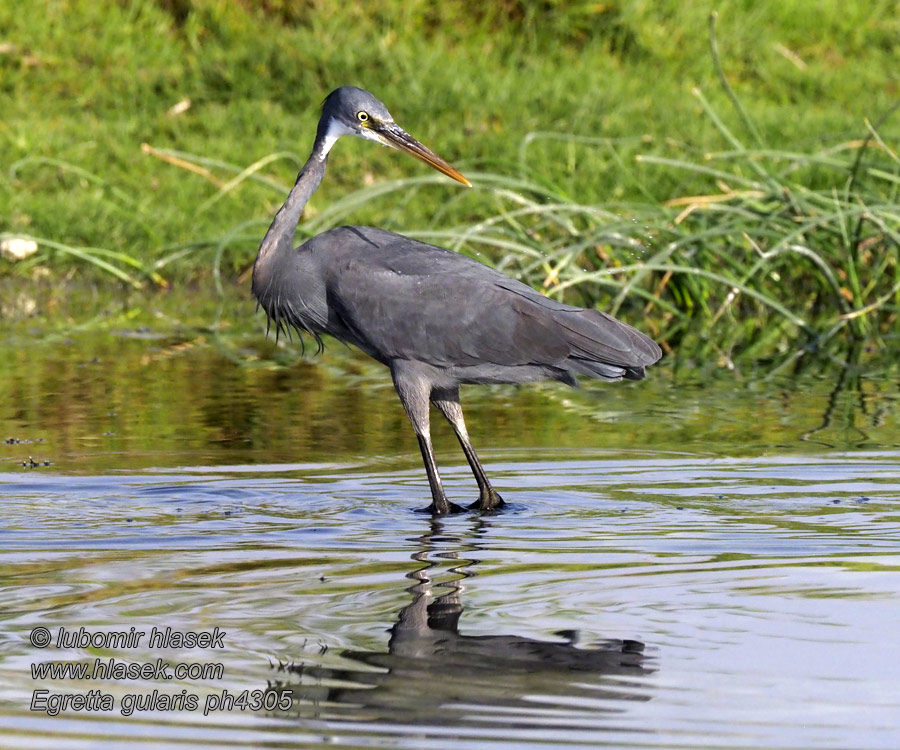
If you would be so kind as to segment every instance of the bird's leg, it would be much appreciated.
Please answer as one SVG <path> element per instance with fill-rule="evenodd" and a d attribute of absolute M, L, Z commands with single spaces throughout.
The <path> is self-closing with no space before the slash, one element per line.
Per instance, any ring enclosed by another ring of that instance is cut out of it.
<path fill-rule="evenodd" d="M 436 463 L 430 435 L 429 394 L 431 389 L 429 384 L 424 380 L 404 371 L 402 367 L 392 366 L 391 370 L 397 392 L 416 433 L 432 494 L 432 504 L 424 510 L 434 515 L 463 512 L 463 508 L 449 502 L 444 491 Z"/>
<path fill-rule="evenodd" d="M 436 389 L 432 392 L 431 400 L 449 421 L 458 439 L 478 485 L 479 491 L 479 500 L 468 507 L 479 510 L 492 510 L 501 507 L 505 504 L 502 498 L 492 487 L 472 445 L 466 429 L 459 397 L 459 387 L 450 389 Z"/>
<path fill-rule="evenodd" d="M 461 512 L 465 509 L 449 502 L 444 491 L 434 456 L 430 435 L 427 430 L 424 434 L 418 434 L 417 436 L 432 494 L 432 504 L 423 510 L 434 515 Z"/>

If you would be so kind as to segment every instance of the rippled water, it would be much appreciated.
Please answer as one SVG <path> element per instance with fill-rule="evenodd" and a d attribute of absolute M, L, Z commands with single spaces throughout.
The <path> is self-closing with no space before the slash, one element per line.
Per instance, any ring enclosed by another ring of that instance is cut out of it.
<path fill-rule="evenodd" d="M 88 355 L 39 354 L 7 380 L 0 427 L 12 441 L 0 446 L 0 745 L 37 748 L 296 747 L 512 748 L 523 747 L 808 748 L 895 748 L 900 746 L 900 454 L 896 385 L 890 380 L 817 375 L 798 382 L 681 382 L 661 368 L 655 380 L 631 386 L 574 392 L 556 388 L 471 390 L 467 415 L 489 472 L 511 507 L 495 515 L 465 514 L 437 520 L 412 511 L 428 503 L 427 483 L 400 408 L 378 371 L 355 373 L 356 358 L 272 372 L 233 366 L 209 348 L 172 357 L 145 340 L 97 343 Z M 91 663 L 105 661 L 222 664 L 222 676 L 176 680 L 33 680 L 30 664 L 49 660 Z M 153 626 L 181 631 L 225 631 L 223 649 L 56 648 L 57 631 L 149 631 Z M 55 717 L 28 710 L 35 689 L 67 694 L 97 689 L 114 697 L 111 712 L 65 710 Z M 450 499 L 474 498 L 474 484 L 448 430 L 440 429 L 438 455 Z M 206 697 L 226 690 L 289 698 L 285 709 L 202 711 Z M 198 709 L 120 713 L 124 696 L 154 692 L 197 694 Z M 30 645 L 29 633 L 47 627 L 54 641 L 44 650 Z"/>

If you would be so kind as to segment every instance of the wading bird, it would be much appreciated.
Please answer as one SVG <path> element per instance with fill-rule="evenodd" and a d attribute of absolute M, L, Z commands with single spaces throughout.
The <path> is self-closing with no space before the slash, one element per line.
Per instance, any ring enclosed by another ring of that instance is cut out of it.
<path fill-rule="evenodd" d="M 292 240 L 304 207 L 324 176 L 328 154 L 340 136 L 353 135 L 404 151 L 463 184 L 471 185 L 456 169 L 397 126 L 384 104 L 362 88 L 343 86 L 325 98 L 312 151 L 261 244 L 253 269 L 252 291 L 278 332 L 290 327 L 313 336 L 321 350 L 323 332 L 354 346 L 390 368 L 393 382 L 418 439 L 432 495 L 431 514 L 444 514 L 463 510 L 446 498 L 435 460 L 430 434 L 429 402 L 435 405 L 451 423 L 478 485 L 479 499 L 469 507 L 485 511 L 503 506 L 503 500 L 492 487 L 468 437 L 459 398 L 459 384 L 525 383 L 548 378 L 574 386 L 576 374 L 610 381 L 643 379 L 646 367 L 662 356 L 658 345 L 643 334 L 603 312 L 561 304 L 483 264 L 462 255 L 377 228 L 346 225 L 321 233 L 294 249 Z"/>

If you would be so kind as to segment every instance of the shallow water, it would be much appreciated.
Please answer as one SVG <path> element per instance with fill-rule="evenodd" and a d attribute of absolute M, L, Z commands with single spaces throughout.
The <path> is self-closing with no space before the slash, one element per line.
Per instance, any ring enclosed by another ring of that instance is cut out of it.
<path fill-rule="evenodd" d="M 473 389 L 464 395 L 472 435 L 509 508 L 495 515 L 466 514 L 438 520 L 412 511 L 428 503 L 427 486 L 412 436 L 384 374 L 353 355 L 333 351 L 317 364 L 277 370 L 239 366 L 212 347 L 144 336 L 89 335 L 61 348 L 29 349 L 5 373 L 0 416 L 0 501 L 0 716 L 4 745 L 35 748 L 280 747 L 512 748 L 516 747 L 897 748 L 900 742 L 900 433 L 896 374 L 811 368 L 797 377 L 699 380 L 660 367 L 643 383 L 601 388 Z M 102 661 L 222 664 L 222 675 L 167 680 L 33 679 L 32 662 L 93 662 Z M 225 631 L 222 649 L 93 646 L 57 648 L 59 631 L 150 631 L 153 626 L 181 631 Z M 448 429 L 436 424 L 437 455 L 451 500 L 473 499 L 474 484 Z M 114 699 L 113 711 L 29 711 L 33 690 L 55 693 L 102 691 Z M 120 712 L 126 696 L 154 692 L 196 694 L 197 709 Z M 207 696 L 255 691 L 287 708 L 203 711 Z M 28 640 L 38 626 L 50 629 L 51 646 L 38 650 Z"/>

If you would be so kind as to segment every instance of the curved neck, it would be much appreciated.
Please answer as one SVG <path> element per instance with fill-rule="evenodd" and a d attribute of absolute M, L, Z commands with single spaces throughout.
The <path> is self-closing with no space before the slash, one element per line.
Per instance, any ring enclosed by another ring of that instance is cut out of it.
<path fill-rule="evenodd" d="M 268 271 L 276 258 L 291 251 L 296 228 L 307 202 L 319 186 L 325 174 L 328 152 L 333 142 L 325 136 L 320 128 L 310 156 L 300 171 L 294 185 L 284 203 L 276 214 L 260 246 L 254 266 L 254 287 L 260 282 L 269 277 Z"/>
<path fill-rule="evenodd" d="M 327 156 L 318 154 L 315 149 L 300 171 L 294 185 L 284 203 L 276 214 L 260 247 L 261 256 L 269 245 L 285 245 L 291 247 L 298 222 L 309 199 L 319 186 L 325 174 Z"/>

